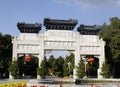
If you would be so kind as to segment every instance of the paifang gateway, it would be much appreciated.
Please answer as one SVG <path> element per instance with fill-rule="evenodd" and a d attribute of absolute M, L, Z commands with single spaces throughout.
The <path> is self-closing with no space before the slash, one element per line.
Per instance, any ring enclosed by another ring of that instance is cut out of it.
<path fill-rule="evenodd" d="M 92 55 L 99 60 L 99 67 L 97 70 L 97 76 L 98 78 L 102 78 L 102 76 L 100 74 L 102 65 L 105 59 L 105 50 L 104 52 L 105 43 L 102 38 L 100 39 L 98 35 L 99 32 L 101 28 L 101 26 L 95 25 L 91 26 L 87 25 L 81 25 L 77 28 L 77 32 L 73 31 L 73 30 L 78 23 L 78 21 L 76 20 L 71 19 L 67 20 L 62 20 L 46 18 L 44 20 L 43 26 L 45 27 L 45 31 L 41 33 L 38 32 L 41 31 L 42 24 L 38 23 L 33 24 L 21 23 L 17 23 L 17 26 L 20 32 L 20 34 L 12 39 L 13 46 L 13 50 L 12 61 L 17 60 L 18 60 L 19 57 L 24 55 L 29 54 L 36 56 L 39 60 L 39 67 L 40 65 L 42 60 L 43 60 L 46 52 L 53 50 L 64 50 L 72 52 L 75 56 L 75 66 L 77 66 L 80 59 L 80 58 L 84 58 L 88 55 Z M 76 73 L 76 68 L 74 68 L 73 73 L 73 77 L 76 78 L 77 78 Z"/>

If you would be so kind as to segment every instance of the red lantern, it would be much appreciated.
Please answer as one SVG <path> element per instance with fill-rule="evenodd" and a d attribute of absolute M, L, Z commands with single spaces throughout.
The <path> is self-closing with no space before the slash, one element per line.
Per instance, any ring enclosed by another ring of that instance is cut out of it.
<path fill-rule="evenodd" d="M 25 56 L 25 61 L 29 61 L 28 62 L 32 60 L 33 59 L 29 56 Z"/>
<path fill-rule="evenodd" d="M 87 62 L 92 63 L 94 62 L 94 58 L 89 58 L 87 61 Z"/>

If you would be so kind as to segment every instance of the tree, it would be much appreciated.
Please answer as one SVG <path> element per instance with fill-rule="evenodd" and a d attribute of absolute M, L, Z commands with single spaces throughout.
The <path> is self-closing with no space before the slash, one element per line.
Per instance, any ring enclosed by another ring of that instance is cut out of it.
<path fill-rule="evenodd" d="M 3 68 L 4 68 L 2 59 L 0 62 L 0 72 L 2 72 Z M 3 75 L 4 74 L 0 73 L 0 77 L 3 77 Z"/>
<path fill-rule="evenodd" d="M 3 35 L 2 34 L 1 32 L 0 35 L 0 60 L 2 63 L 2 68 L 0 70 L 1 71 L 0 74 L 1 75 L 0 78 L 3 77 L 4 74 L 4 77 L 8 77 L 9 75 L 8 69 L 9 65 L 9 62 L 12 61 L 12 45 L 11 41 L 12 43 L 11 39 L 12 41 L 12 36 L 7 34 Z"/>
<path fill-rule="evenodd" d="M 17 61 L 12 61 L 8 69 L 10 74 L 14 76 L 16 76 L 17 75 L 18 67 Z"/>
<path fill-rule="evenodd" d="M 116 70 L 111 72 L 116 72 L 111 74 L 115 75 L 113 76 L 120 77 L 120 70 L 117 68 L 120 68 L 120 19 L 116 17 L 112 17 L 114 18 L 110 18 L 110 25 L 108 25 L 104 24 L 101 31 L 100 32 L 100 38 L 101 36 L 106 43 L 105 50 L 105 56 L 108 61 L 109 64 L 111 64 L 111 70 Z"/>
<path fill-rule="evenodd" d="M 103 64 L 102 65 L 102 72 L 100 73 L 104 78 L 108 78 L 110 75 L 110 64 L 108 64 L 106 60 L 105 60 Z"/>
<path fill-rule="evenodd" d="M 45 78 L 45 77 L 48 73 L 48 69 L 46 64 L 46 60 L 42 60 L 41 64 L 39 68 L 37 68 L 38 74 L 39 75 L 43 78 Z"/>
<path fill-rule="evenodd" d="M 56 75 L 62 77 L 63 75 L 63 70 L 64 58 L 60 56 L 56 59 L 58 68 L 56 69 L 58 69 L 56 74 L 58 74 Z"/>
<path fill-rule="evenodd" d="M 120 19 L 117 17 L 112 17 L 114 18 L 110 18 L 110 25 L 111 29 L 120 29 Z"/>
<path fill-rule="evenodd" d="M 63 66 L 64 74 L 64 76 L 69 76 L 68 65 L 67 63 L 69 62 L 69 58 L 70 57 L 66 56 Z"/>
<path fill-rule="evenodd" d="M 109 61 L 114 60 L 112 61 L 117 60 L 120 58 L 120 45 L 119 47 L 120 43 L 120 19 L 116 18 L 118 17 L 112 17 L 114 18 L 110 18 L 110 25 L 108 25 L 104 24 L 102 27 L 102 31 L 101 29 L 99 36 L 100 34 L 100 38 L 101 37 L 105 40 L 106 44 L 106 58 L 109 59 L 107 58 L 112 59 Z"/>
<path fill-rule="evenodd" d="M 78 66 L 76 66 L 77 71 L 75 72 L 77 72 L 77 76 L 80 78 L 82 78 L 86 75 L 85 68 L 85 63 L 83 59 L 81 58 L 79 61 Z"/>
<path fill-rule="evenodd" d="M 48 60 L 47 63 L 48 61 L 48 69 L 49 67 L 52 71 L 52 64 L 55 59 L 53 55 L 51 55 Z"/>
<path fill-rule="evenodd" d="M 110 18 L 110 27 L 112 31 L 111 38 L 112 36 L 110 45 L 111 47 L 111 53 L 113 54 L 112 57 L 114 59 L 119 59 L 120 57 L 120 19 L 116 17 L 112 17 L 114 18 Z"/>
<path fill-rule="evenodd" d="M 52 64 L 52 71 L 54 75 L 56 75 L 54 74 L 58 71 L 58 67 L 57 60 L 55 59 Z"/>
<path fill-rule="evenodd" d="M 53 55 L 51 55 L 47 62 L 49 63 L 47 64 L 49 69 L 51 69 L 49 70 L 53 72 L 51 73 L 57 76 L 62 77 L 63 75 L 63 70 L 64 58 L 60 56 L 59 57 L 55 59 Z"/>
<path fill-rule="evenodd" d="M 63 67 L 64 72 L 64 76 L 70 76 L 68 75 L 73 73 L 74 65 L 74 54 L 72 53 L 68 56 L 66 56 Z M 68 64 L 70 61 L 70 74 L 69 71 Z"/>
<path fill-rule="evenodd" d="M 73 70 L 75 67 L 75 58 L 73 53 L 72 52 L 69 56 L 69 62 L 71 63 L 70 67 L 70 71 L 72 75 L 73 74 Z"/>
<path fill-rule="evenodd" d="M 112 36 L 110 45 L 111 47 L 112 59 L 116 59 L 114 60 L 119 59 L 120 61 L 120 30 L 115 30 L 112 32 Z"/>

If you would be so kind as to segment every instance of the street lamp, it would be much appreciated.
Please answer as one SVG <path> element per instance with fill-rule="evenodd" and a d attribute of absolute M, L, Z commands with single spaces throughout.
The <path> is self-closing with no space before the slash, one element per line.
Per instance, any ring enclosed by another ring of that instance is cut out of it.
<path fill-rule="evenodd" d="M 71 63 L 70 62 L 66 63 L 68 64 L 69 74 L 70 76 L 70 67 Z"/>

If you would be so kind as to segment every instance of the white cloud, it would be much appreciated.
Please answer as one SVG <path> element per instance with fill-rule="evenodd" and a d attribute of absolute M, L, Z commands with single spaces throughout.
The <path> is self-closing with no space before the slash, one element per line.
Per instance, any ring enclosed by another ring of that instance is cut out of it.
<path fill-rule="evenodd" d="M 73 5 L 78 6 L 82 8 L 114 8 L 118 7 L 116 8 L 120 7 L 120 0 L 52 0 L 58 3 L 70 5 Z"/>

